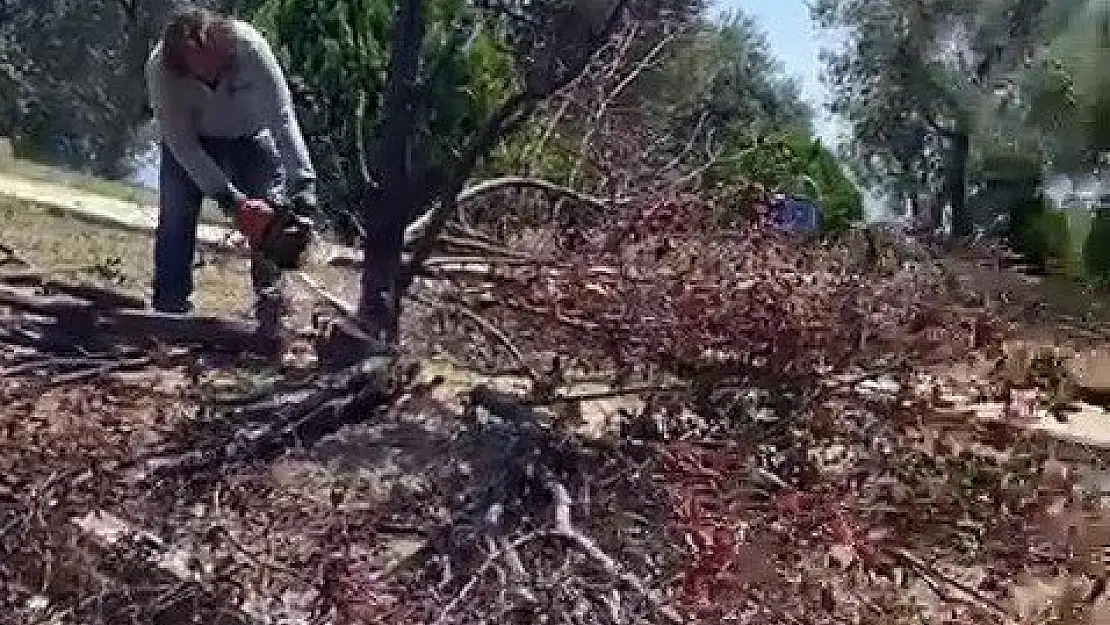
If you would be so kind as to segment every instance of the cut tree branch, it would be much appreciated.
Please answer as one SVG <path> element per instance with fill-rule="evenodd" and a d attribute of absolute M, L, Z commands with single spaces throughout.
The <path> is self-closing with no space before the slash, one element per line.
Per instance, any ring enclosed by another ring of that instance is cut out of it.
<path fill-rule="evenodd" d="M 538 379 L 538 373 L 529 365 L 525 356 L 508 337 L 508 336 L 491 322 L 464 305 L 456 302 L 438 301 L 433 301 L 414 294 L 407 294 L 408 299 L 433 309 L 440 309 L 445 308 L 449 311 L 467 318 L 496 340 L 503 345 L 517 363 L 520 371 L 525 374 L 534 381 Z"/>
<path fill-rule="evenodd" d="M 593 39 L 590 53 L 583 56 L 561 79 L 546 87 L 542 92 L 534 92 L 528 89 L 517 93 L 507 99 L 481 131 L 466 146 L 453 171 L 452 177 L 443 188 L 438 205 L 433 205 L 421 219 L 425 226 L 424 231 L 412 241 L 412 258 L 405 272 L 407 277 L 401 288 L 407 288 L 411 282 L 414 272 L 430 255 L 440 232 L 456 209 L 458 194 L 462 192 L 477 163 L 501 140 L 514 131 L 530 117 L 538 102 L 565 88 L 576 80 L 595 57 L 597 49 L 612 36 L 631 0 L 618 0 L 608 16 L 603 27 Z"/>
<path fill-rule="evenodd" d="M 670 623 L 683 623 L 684 619 L 676 611 L 661 600 L 656 592 L 650 589 L 645 582 L 631 572 L 624 571 L 614 558 L 606 553 L 591 539 L 574 526 L 571 520 L 571 506 L 573 502 L 566 487 L 561 483 L 549 480 L 546 486 L 555 499 L 555 531 L 557 535 L 569 541 L 601 567 L 609 575 L 627 585 L 641 595 Z"/>
<path fill-rule="evenodd" d="M 54 292 L 84 300 L 97 307 L 113 308 L 146 309 L 146 302 L 142 297 L 115 289 L 98 285 L 66 281 L 53 277 L 46 271 L 30 269 L 0 272 L 0 284 L 18 287 L 36 287 L 48 293 Z"/>
<path fill-rule="evenodd" d="M 452 622 L 450 617 L 457 609 L 463 600 L 467 598 L 486 574 L 494 568 L 499 560 L 523 546 L 549 534 L 549 532 L 534 532 L 525 535 L 511 542 L 505 541 L 499 549 L 490 553 L 462 588 L 442 609 L 434 625 L 446 625 Z"/>
<path fill-rule="evenodd" d="M 477 183 L 464 189 L 457 194 L 452 202 L 454 206 L 479 200 L 488 195 L 510 189 L 531 188 L 562 198 L 567 199 L 602 210 L 629 202 L 628 198 L 605 199 L 583 193 L 572 188 L 556 184 L 543 179 L 517 176 L 505 176 Z M 406 227 L 405 236 L 405 247 L 416 247 L 433 226 L 439 223 L 434 221 L 443 213 L 434 208 L 419 216 Z"/>
<path fill-rule="evenodd" d="M 897 559 L 907 564 L 919 574 L 924 577 L 935 578 L 953 587 L 966 597 L 964 601 L 1001 617 L 1009 619 L 1015 616 L 995 601 L 985 596 L 978 590 L 948 574 L 936 569 L 915 555 L 904 549 L 889 549 L 885 551 Z M 944 600 L 951 600 L 960 601 L 959 597 L 953 597 L 950 593 L 946 593 L 935 587 Z"/>
<path fill-rule="evenodd" d="M 510 188 L 531 188 L 540 190 L 550 194 L 559 196 L 602 209 L 628 202 L 628 198 L 619 198 L 615 200 L 605 199 L 583 193 L 572 188 L 556 184 L 542 179 L 514 176 L 507 176 L 477 183 L 465 189 L 456 196 L 455 202 L 459 204 L 474 201 L 485 195 Z"/>
<path fill-rule="evenodd" d="M 574 183 L 580 173 L 586 159 L 587 152 L 595 134 L 599 131 L 602 121 L 612 104 L 624 90 L 636 80 L 655 60 L 665 47 L 675 39 L 676 34 L 672 32 L 667 34 L 648 51 L 627 74 L 604 96 L 591 116 L 587 129 L 582 138 L 579 153 L 579 157 L 571 174 L 570 181 Z M 638 33 L 638 29 L 634 25 L 627 37 L 627 43 L 621 47 L 610 71 L 606 73 L 604 80 L 608 81 L 614 78 L 624 56 Z"/>

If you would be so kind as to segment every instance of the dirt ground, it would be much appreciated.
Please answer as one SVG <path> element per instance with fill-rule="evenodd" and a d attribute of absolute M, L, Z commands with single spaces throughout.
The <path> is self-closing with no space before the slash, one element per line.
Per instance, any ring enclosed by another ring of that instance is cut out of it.
<path fill-rule="evenodd" d="M 118 229 L 74 219 L 46 204 L 35 204 L 0 196 L 0 241 L 35 266 L 58 274 L 105 280 L 150 299 L 153 273 L 153 238 L 141 232 Z M 243 257 L 200 248 L 196 259 L 194 304 L 198 312 L 242 316 L 250 315 L 252 298 L 249 276 L 249 261 Z M 332 294 L 352 302 L 356 299 L 357 277 L 350 269 L 316 266 L 305 272 Z M 316 297 L 301 281 L 290 277 L 287 281 L 287 295 L 295 300 L 294 309 L 302 313 L 299 320 L 302 324 Z"/>
<path fill-rule="evenodd" d="M 36 375 L 26 352 L 5 348 L 0 362 L 0 541 L 5 547 L 0 576 L 9 595 L 0 596 L 0 624 L 66 623 L 75 596 L 102 602 L 97 610 L 112 623 L 133 608 L 138 622 L 179 623 L 195 614 L 206 614 L 209 623 L 240 622 L 250 614 L 306 616 L 312 587 L 338 530 L 370 549 L 365 555 L 390 566 L 424 544 L 419 535 L 402 529 L 383 540 L 374 526 L 382 521 L 375 506 L 398 489 L 429 487 L 405 483 L 389 450 L 392 440 L 403 449 L 427 442 L 404 427 L 363 431 L 362 443 L 332 442 L 313 452 L 295 451 L 286 459 L 236 475 L 214 499 L 184 508 L 175 505 L 190 487 L 188 481 L 154 486 L 141 482 L 144 465 L 133 460 L 156 454 L 207 426 L 196 401 L 260 394 L 270 388 L 279 375 L 269 365 L 239 366 L 200 363 L 154 367 L 67 383 L 51 383 L 49 362 L 40 363 L 46 375 Z M 40 205 L 0 198 L 0 241 L 21 260 L 70 279 L 111 284 L 149 298 L 153 240 L 140 232 L 116 230 L 71 219 Z M 250 315 L 248 260 L 207 251 L 197 260 L 195 302 L 200 312 L 237 316 Z M 188 582 L 204 573 L 174 554 L 193 551 L 241 561 L 257 569 L 245 587 L 234 590 Z M 354 276 L 349 270 L 322 268 L 312 276 L 339 297 L 350 297 Z M 298 323 L 306 324 L 315 295 L 294 279 L 287 283 Z M 51 494 L 32 519 L 14 502 L 28 485 Z M 0 335 L 18 330 L 16 320 L 5 313 Z M 141 534 L 151 541 L 141 553 L 128 551 Z M 105 554 L 118 548 L 127 562 L 105 563 Z M 346 493 L 342 505 L 327 496 L 332 491 Z M 198 602 L 214 604 L 194 610 Z"/>

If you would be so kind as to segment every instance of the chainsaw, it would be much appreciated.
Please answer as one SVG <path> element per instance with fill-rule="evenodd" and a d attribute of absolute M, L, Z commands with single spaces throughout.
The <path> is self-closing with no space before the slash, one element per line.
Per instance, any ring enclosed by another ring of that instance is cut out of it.
<path fill-rule="evenodd" d="M 268 210 L 262 211 L 253 209 L 242 203 L 235 211 L 235 226 L 245 235 L 252 251 L 272 262 L 281 270 L 296 270 L 303 267 L 309 246 L 313 240 L 314 224 L 312 219 L 295 211 L 291 206 L 284 203 L 267 202 Z"/>

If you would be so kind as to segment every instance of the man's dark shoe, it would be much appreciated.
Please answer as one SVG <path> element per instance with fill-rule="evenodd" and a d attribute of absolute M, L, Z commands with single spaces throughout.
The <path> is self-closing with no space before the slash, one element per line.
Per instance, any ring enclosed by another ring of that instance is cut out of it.
<path fill-rule="evenodd" d="M 254 351 L 256 355 L 274 364 L 279 363 L 285 352 L 286 342 L 281 335 L 266 334 L 259 332 L 255 338 L 255 344 Z"/>
<path fill-rule="evenodd" d="M 168 304 L 164 303 L 157 303 L 153 305 L 154 311 L 165 314 L 184 315 L 189 314 L 193 311 L 194 307 L 191 302 L 185 302 Z"/>

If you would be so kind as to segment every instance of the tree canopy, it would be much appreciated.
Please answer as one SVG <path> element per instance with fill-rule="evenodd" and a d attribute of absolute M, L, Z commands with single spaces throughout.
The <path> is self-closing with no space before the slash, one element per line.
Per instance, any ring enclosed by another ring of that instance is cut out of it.
<path fill-rule="evenodd" d="M 847 43 L 827 58 L 836 111 L 852 126 L 851 157 L 866 183 L 885 189 L 895 197 L 924 196 L 938 209 L 944 202 L 953 206 L 956 234 L 969 234 L 974 224 L 987 224 L 1009 207 L 968 198 L 991 181 L 1025 179 L 1026 200 L 1042 181 L 1044 173 L 1071 173 L 1092 168 L 1105 145 L 1107 83 L 1097 60 L 1107 53 L 1099 43 L 1107 23 L 1105 3 L 1070 0 L 1049 3 L 1041 0 L 914 0 L 823 0 L 815 4 L 812 12 L 822 25 L 847 33 Z"/>

